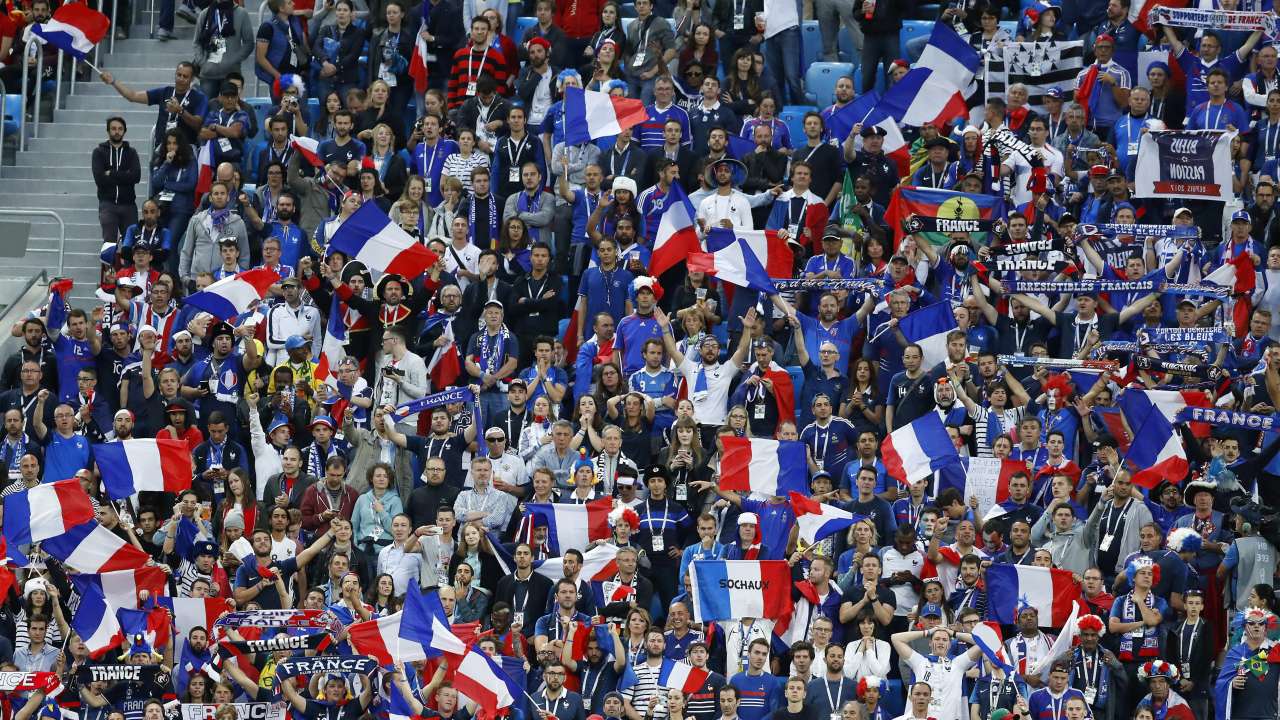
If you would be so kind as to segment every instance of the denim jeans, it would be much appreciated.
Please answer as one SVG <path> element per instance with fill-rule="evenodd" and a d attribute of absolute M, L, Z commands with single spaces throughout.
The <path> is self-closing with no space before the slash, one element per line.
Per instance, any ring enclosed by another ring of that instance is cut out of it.
<path fill-rule="evenodd" d="M 803 104 L 805 100 L 802 81 L 801 54 L 801 34 L 798 24 L 769 38 L 764 44 L 764 55 L 766 65 L 771 68 L 775 77 L 782 76 L 782 80 L 779 84 L 779 90 L 782 96 L 780 104 Z"/>
<path fill-rule="evenodd" d="M 833 62 L 847 59 L 840 56 L 839 35 L 842 26 L 849 31 L 853 45 L 853 55 L 846 60 L 855 61 L 860 55 L 862 44 L 862 31 L 855 18 L 853 0 L 815 0 L 814 5 L 816 18 L 819 23 L 822 39 L 822 61 Z"/>
<path fill-rule="evenodd" d="M 159 14 L 157 22 L 157 28 L 166 30 L 172 32 L 175 22 L 175 5 L 178 0 L 160 0 L 159 5 Z"/>
<path fill-rule="evenodd" d="M 484 417 L 487 422 L 492 422 L 509 408 L 509 403 L 506 392 L 498 390 L 496 386 L 495 387 L 481 392 L 479 398 L 480 403 Z"/>

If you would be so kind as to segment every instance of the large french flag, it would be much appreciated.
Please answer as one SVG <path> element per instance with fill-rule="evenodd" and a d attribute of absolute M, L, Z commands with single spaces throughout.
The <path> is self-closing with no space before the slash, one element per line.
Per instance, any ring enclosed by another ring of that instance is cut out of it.
<path fill-rule="evenodd" d="M 904 138 L 898 121 L 885 111 L 877 108 L 881 98 L 880 94 L 874 91 L 856 99 L 831 115 L 828 119 L 828 131 L 842 144 L 852 132 L 853 127 L 858 124 L 884 129 L 882 152 L 896 163 L 899 178 L 910 175 L 911 154 L 909 145 Z"/>
<path fill-rule="evenodd" d="M 430 53 L 426 41 L 419 32 L 416 36 L 415 48 L 408 66 L 408 75 L 413 79 L 415 92 L 419 95 L 425 93 L 428 87 L 428 71 L 426 60 Z"/>
<path fill-rule="evenodd" d="M 752 492 L 772 496 L 785 496 L 791 492 L 808 495 L 808 481 L 806 445 L 798 441 L 784 441 L 756 438 L 725 437 L 721 438 L 725 450 L 721 462 L 721 489 L 743 492 Z"/>
<path fill-rule="evenodd" d="M 567 86 L 563 101 L 565 140 L 566 144 L 583 144 L 595 139 L 616 136 L 624 130 L 638 125 L 648 120 L 648 112 L 641 100 L 615 97 L 607 93 Z"/>
<path fill-rule="evenodd" d="M 690 564 L 691 584 L 691 599 L 696 623 L 736 620 L 744 618 L 764 618 L 777 619 L 790 616 L 792 612 L 791 589 L 792 583 L 790 566 L 784 560 L 696 560 Z"/>
<path fill-rule="evenodd" d="M 947 24 L 935 24 L 930 40 L 915 67 L 885 92 L 877 107 L 904 125 L 920 126 L 931 122 L 940 128 L 958 118 L 968 117 L 968 110 L 965 94 L 981 62 L 979 54 Z"/>
<path fill-rule="evenodd" d="M 655 277 L 686 260 L 688 256 L 702 249 L 697 230 L 694 223 L 695 212 L 685 192 L 678 182 L 674 182 L 666 196 L 655 239 L 650 261 L 650 273 Z"/>
<path fill-rule="evenodd" d="M 709 253 L 695 252 L 688 255 L 688 270 L 699 271 L 715 276 L 723 282 L 771 295 L 778 294 L 769 274 L 758 256 L 744 238 L 735 238 L 731 243 Z"/>
<path fill-rule="evenodd" d="M 881 447 L 883 463 L 888 474 L 906 485 L 929 476 L 935 471 L 960 462 L 960 457 L 937 413 L 930 412 L 910 423 L 893 431 L 885 440 Z"/>
<path fill-rule="evenodd" d="M 232 609 L 227 598 L 178 598 L 165 596 L 158 599 L 157 603 L 166 608 L 172 613 L 174 625 L 177 635 L 184 640 L 195 627 L 203 628 L 212 635 L 212 630 L 218 618 Z M 183 645 L 181 640 L 178 645 Z"/>
<path fill-rule="evenodd" d="M 334 293 L 322 343 L 322 351 L 316 368 L 315 377 L 320 380 L 326 380 L 332 376 L 336 377 L 336 367 L 345 353 L 345 345 L 347 338 L 347 330 L 343 317 L 340 299 L 337 293 Z"/>
<path fill-rule="evenodd" d="M 830 505 L 819 502 L 803 494 L 792 491 L 788 495 L 797 520 L 799 538 L 810 545 L 817 541 L 846 529 L 864 517 Z"/>
<path fill-rule="evenodd" d="M 988 601 L 988 616 L 993 620 L 1005 625 L 1015 625 L 1018 610 L 1027 606 L 1034 607 L 1038 612 L 1041 627 L 1061 627 L 1069 620 L 1079 595 L 1079 590 L 1070 571 L 1005 563 L 994 563 L 987 568 L 985 578 Z"/>
<path fill-rule="evenodd" d="M 609 516 L 613 501 L 612 497 L 605 497 L 584 504 L 554 503 L 529 503 L 525 505 L 526 511 L 535 517 L 537 523 L 548 527 L 548 541 L 560 556 L 570 549 L 582 551 L 594 541 L 608 539 L 610 535 Z"/>
<path fill-rule="evenodd" d="M 1208 397 L 1199 391 L 1153 390 L 1128 389 L 1117 398 L 1128 426 L 1133 430 L 1133 439 L 1124 460 L 1139 469 L 1131 478 L 1134 483 L 1151 490 L 1163 479 L 1178 484 L 1188 473 L 1189 465 L 1181 437 L 1174 427 L 1178 413 L 1188 406 L 1209 407 Z"/>
<path fill-rule="evenodd" d="M 580 577 L 593 581 L 608 579 L 617 573 L 616 558 L 618 547 L 610 543 L 604 543 L 585 552 Z M 534 571 L 554 581 L 564 577 L 563 555 L 543 560 L 534 560 Z M 507 562 L 508 572 L 514 570 L 514 562 Z"/>
<path fill-rule="evenodd" d="M 1226 304 L 1230 306 L 1232 322 L 1237 330 L 1236 337 L 1243 337 L 1247 332 L 1252 309 L 1250 297 L 1256 286 L 1257 276 L 1252 258 L 1248 253 L 1242 252 L 1228 260 L 1220 267 L 1202 278 L 1202 282 L 1216 285 L 1230 289 L 1231 298 Z"/>
<path fill-rule="evenodd" d="M 740 240 L 748 247 L 770 277 L 788 278 L 793 276 L 794 253 L 787 241 L 780 238 L 775 230 L 752 230 L 736 228 L 711 228 L 706 235 L 707 252 L 713 253 L 721 249 L 735 244 Z"/>
<path fill-rule="evenodd" d="M 657 685 L 664 688 L 677 689 L 686 694 L 696 692 L 702 689 L 708 679 L 710 674 L 707 670 L 674 660 L 664 658 L 657 681 Z"/>
<path fill-rule="evenodd" d="M 302 136 L 290 135 L 289 142 L 298 153 L 313 167 L 320 168 L 324 164 L 319 153 L 319 141 L 313 138 Z"/>
<path fill-rule="evenodd" d="M 85 3 L 71 2 L 63 5 L 56 10 L 48 22 L 31 25 L 29 33 L 69 54 L 82 61 L 106 35 L 111 23 L 108 16 L 91 8 Z"/>
<path fill-rule="evenodd" d="M 123 540 L 102 526 L 95 519 L 78 525 L 61 535 L 44 540 L 41 544 L 42 549 L 76 571 L 83 573 L 105 573 L 115 571 L 136 569 L 145 566 L 150 559 L 148 554 Z"/>
<path fill-rule="evenodd" d="M 193 472 L 193 460 L 187 442 L 179 440 L 158 438 L 154 439 L 132 439 L 106 444 L 94 444 L 93 449 L 94 458 L 98 465 L 106 492 L 112 500 L 121 500 L 141 491 L 176 493 L 191 487 Z"/>
<path fill-rule="evenodd" d="M 930 368 L 946 359 L 946 335 L 958 327 L 949 302 L 943 301 L 912 311 L 899 322 L 898 327 L 909 342 L 919 344 L 923 351 L 923 368 Z"/>
<path fill-rule="evenodd" d="M 92 575 L 72 574 L 70 578 L 80 598 L 77 608 L 69 623 L 84 643 L 91 656 L 99 657 L 111 648 L 119 644 L 122 637 L 121 629 L 115 614 L 115 609 L 108 603 L 101 584 L 92 580 Z"/>
<path fill-rule="evenodd" d="M 348 635 L 355 652 L 373 657 L 383 665 L 395 662 L 411 662 L 439 656 L 445 653 L 460 654 L 466 651 L 466 647 L 451 630 L 435 590 L 423 591 L 411 587 L 406 596 L 404 609 L 398 613 L 351 625 Z"/>
<path fill-rule="evenodd" d="M 269 268 L 256 268 L 217 281 L 186 299 L 186 304 L 209 313 L 219 320 L 226 320 L 247 312 L 262 300 L 270 287 L 280 281 L 280 275 Z"/>
<path fill-rule="evenodd" d="M 38 485 L 32 488 L 14 493 L 4 498 L 3 535 L 9 546 L 16 547 L 64 536 L 80 524 L 95 521 L 96 514 L 89 498 L 77 479 L 67 479 Z"/>
<path fill-rule="evenodd" d="M 999 624 L 992 622 L 985 621 L 975 624 L 971 632 L 974 642 L 992 663 L 997 665 L 1007 672 L 1011 672 L 1015 670 L 1014 666 L 1010 663 L 1005 648 Z"/>
<path fill-rule="evenodd" d="M 454 679 L 455 688 L 477 704 L 477 720 L 490 720 L 502 714 L 504 710 L 513 706 L 524 693 L 512 680 L 509 675 L 486 654 L 472 646 L 457 664 Z"/>
<path fill-rule="evenodd" d="M 343 252 L 352 260 L 358 260 L 371 270 L 401 275 L 406 278 L 416 278 L 438 261 L 439 257 L 394 223 L 373 203 L 365 203 L 341 225 L 330 240 L 330 247 Z"/>

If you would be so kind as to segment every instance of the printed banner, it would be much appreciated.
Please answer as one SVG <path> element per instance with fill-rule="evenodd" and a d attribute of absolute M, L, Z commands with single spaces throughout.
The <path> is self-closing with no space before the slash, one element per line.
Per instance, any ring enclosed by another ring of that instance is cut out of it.
<path fill-rule="evenodd" d="M 242 626 L 284 628 L 324 628 L 337 632 L 343 627 L 337 617 L 330 610 L 285 610 L 255 610 L 226 613 L 217 620 L 216 626 L 238 627 Z"/>
<path fill-rule="evenodd" d="M 1003 225 L 1002 221 L 986 219 L 940 218 L 917 215 L 912 215 L 907 218 L 906 228 L 909 233 L 985 233 L 995 231 L 1000 232 Z"/>
<path fill-rule="evenodd" d="M 212 720 L 220 707 L 231 707 L 235 709 L 238 720 L 286 720 L 286 704 L 280 703 L 252 702 L 254 703 L 227 703 L 222 705 L 214 704 L 186 703 L 181 704 L 181 720 Z"/>
<path fill-rule="evenodd" d="M 1265 415 L 1212 407 L 1185 407 L 1177 415 L 1178 420 L 1186 422 L 1204 422 L 1211 425 L 1222 427 L 1230 427 L 1256 431 L 1272 431 L 1276 429 L 1276 415 Z"/>
<path fill-rule="evenodd" d="M 1210 328 L 1145 328 L 1138 331 L 1137 336 L 1138 343 L 1144 346 L 1150 343 L 1181 345 L 1185 348 L 1188 343 L 1224 343 L 1228 341 L 1229 337 L 1222 327 Z"/>
<path fill-rule="evenodd" d="M 1004 98 L 1010 85 L 1020 83 L 1026 85 L 1029 91 L 1029 103 L 1033 110 L 1040 111 L 1044 96 L 1050 88 L 1058 88 L 1069 94 L 1074 91 L 1076 78 L 1084 66 L 1084 41 L 1051 41 L 1046 43 L 1034 42 L 1013 42 L 987 53 L 984 73 L 986 98 Z"/>
<path fill-rule="evenodd" d="M 1168 237 L 1182 235 L 1194 236 L 1198 237 L 1200 233 L 1198 226 L 1184 226 L 1149 224 L 1120 224 L 1079 224 L 1075 230 L 1075 237 L 1079 238 L 1096 236 L 1111 237 L 1123 236 L 1136 237 Z"/>
<path fill-rule="evenodd" d="M 1248 32 L 1259 29 L 1264 30 L 1267 35 L 1274 36 L 1276 31 L 1275 16 L 1269 12 L 1232 11 L 1215 9 L 1189 8 L 1178 8 L 1162 6 L 1156 6 L 1151 9 L 1148 15 L 1148 23 L 1152 27 L 1158 24 L 1177 27 L 1194 28 L 1204 30 Z"/>
<path fill-rule="evenodd" d="M 1089 360 L 1070 358 L 1057 358 L 1020 355 L 999 355 L 998 360 L 1002 365 L 1017 366 L 1042 366 L 1050 368 L 1059 368 L 1114 369 L 1119 366 L 1115 361 L 1105 360 Z"/>
<path fill-rule="evenodd" d="M 219 653 L 225 657 L 231 656 L 233 650 L 242 653 L 258 653 L 279 650 L 323 650 L 330 645 L 332 638 L 328 633 L 314 633 L 306 635 L 279 635 L 270 639 L 237 641 L 223 640 L 219 645 Z"/>
<path fill-rule="evenodd" d="M 1139 146 L 1134 197 L 1141 198 L 1203 199 L 1227 202 L 1233 198 L 1230 144 L 1236 133 L 1215 131 L 1150 131 L 1142 135 Z"/>
<path fill-rule="evenodd" d="M 167 672 L 160 665 L 92 664 L 83 666 L 77 671 L 77 679 L 83 686 L 93 681 L 114 682 L 121 681 L 149 684 L 163 681 L 162 675 L 167 677 Z"/>
<path fill-rule="evenodd" d="M 992 252 L 998 256 L 1010 256 L 1055 251 L 1063 252 L 1066 248 L 1065 243 L 1061 238 L 1044 238 L 1036 240 L 1027 240 L 1007 243 L 992 247 Z"/>
<path fill-rule="evenodd" d="M 1061 260 L 1055 261 L 1030 258 L 996 257 L 995 262 L 996 270 L 1000 272 L 1032 271 L 1060 272 L 1070 264 Z"/>
<path fill-rule="evenodd" d="M 1225 372 L 1223 368 L 1216 366 L 1199 363 L 1177 362 L 1163 360 L 1143 355 L 1134 358 L 1134 366 L 1141 370 L 1166 373 L 1205 380 L 1219 380 Z"/>
<path fill-rule="evenodd" d="M 38 690 L 48 691 L 57 686 L 60 681 L 57 672 L 0 672 L 0 693 L 27 692 Z"/>
<path fill-rule="evenodd" d="M 451 403 L 474 403 L 475 399 L 470 389 L 466 387 L 455 387 L 398 405 L 391 413 L 397 418 L 404 418 L 418 413 L 428 409 Z"/>
<path fill-rule="evenodd" d="M 1044 293 L 1077 294 L 1089 292 L 1152 292 L 1156 290 L 1156 283 L 1150 280 L 1132 281 L 1118 281 L 1098 279 L 1084 279 L 1073 281 L 1039 281 L 1016 279 L 1004 281 L 1005 289 L 1011 293 Z"/>
<path fill-rule="evenodd" d="M 370 657 L 348 656 L 318 656 L 292 658 L 276 663 L 276 676 L 280 679 L 301 675 L 309 676 L 318 674 L 349 673 L 365 675 L 372 673 L 378 666 L 376 660 Z"/>
<path fill-rule="evenodd" d="M 772 282 L 779 291 L 813 291 L 817 290 L 828 291 L 842 290 L 880 294 L 887 289 L 884 281 L 880 279 L 860 278 L 847 279 L 841 278 L 805 278 L 795 279 L 771 278 Z"/>

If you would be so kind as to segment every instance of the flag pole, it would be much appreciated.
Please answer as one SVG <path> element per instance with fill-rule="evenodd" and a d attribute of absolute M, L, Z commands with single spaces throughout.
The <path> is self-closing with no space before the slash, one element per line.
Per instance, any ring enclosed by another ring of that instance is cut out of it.
<path fill-rule="evenodd" d="M 88 66 L 95 74 L 101 75 L 102 71 L 92 62 L 89 61 L 87 56 L 80 61 Z"/>

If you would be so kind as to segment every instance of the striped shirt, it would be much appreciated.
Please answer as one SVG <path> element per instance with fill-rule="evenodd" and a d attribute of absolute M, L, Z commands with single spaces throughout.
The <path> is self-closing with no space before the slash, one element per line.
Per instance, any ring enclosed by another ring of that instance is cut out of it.
<path fill-rule="evenodd" d="M 648 712 L 650 702 L 658 693 L 658 685 L 657 680 L 661 670 L 661 664 L 652 667 L 643 661 L 638 664 L 632 666 L 627 674 L 635 678 L 636 682 L 622 692 L 624 700 L 630 704 L 637 713 L 643 716 Z M 665 702 L 661 702 L 654 710 L 652 718 L 663 718 L 667 716 L 667 708 Z M 631 679 L 624 676 L 624 681 Z"/>

